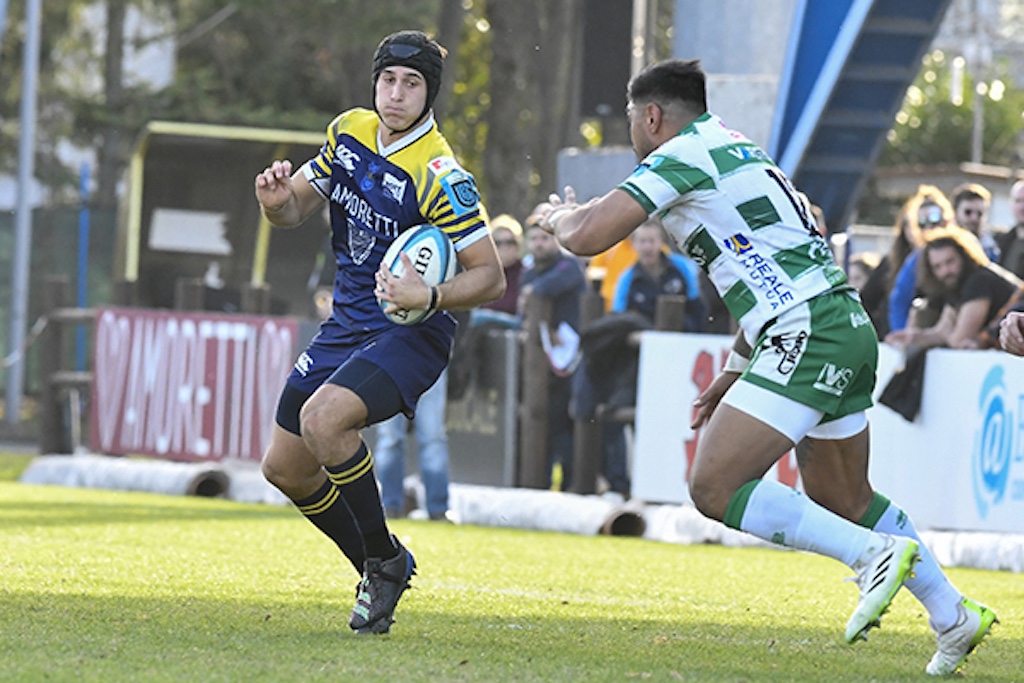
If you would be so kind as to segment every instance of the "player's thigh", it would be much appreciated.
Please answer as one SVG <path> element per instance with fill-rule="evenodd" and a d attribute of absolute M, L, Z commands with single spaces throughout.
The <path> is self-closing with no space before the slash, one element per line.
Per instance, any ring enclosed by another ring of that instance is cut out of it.
<path fill-rule="evenodd" d="M 706 515 L 721 520 L 730 499 L 737 489 L 749 481 L 761 478 L 770 467 L 775 462 L 792 447 L 792 441 L 784 434 L 770 425 L 724 401 L 715 410 L 701 436 L 690 475 L 690 494 L 696 506 Z"/>

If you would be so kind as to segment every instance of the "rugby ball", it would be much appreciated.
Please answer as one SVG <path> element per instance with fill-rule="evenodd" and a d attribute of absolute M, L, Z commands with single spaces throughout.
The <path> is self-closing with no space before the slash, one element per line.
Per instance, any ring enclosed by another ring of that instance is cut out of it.
<path fill-rule="evenodd" d="M 401 276 L 405 269 L 399 254 L 405 253 L 409 258 L 414 268 L 428 286 L 436 286 L 450 279 L 455 275 L 457 264 L 456 254 L 453 243 L 441 229 L 429 224 L 424 224 L 407 229 L 398 235 L 386 251 L 382 264 L 396 276 Z M 424 321 L 432 315 L 433 311 L 422 309 L 400 309 L 392 313 L 385 313 L 386 318 L 399 325 L 412 325 Z M 378 299 L 382 312 L 389 304 Z"/>

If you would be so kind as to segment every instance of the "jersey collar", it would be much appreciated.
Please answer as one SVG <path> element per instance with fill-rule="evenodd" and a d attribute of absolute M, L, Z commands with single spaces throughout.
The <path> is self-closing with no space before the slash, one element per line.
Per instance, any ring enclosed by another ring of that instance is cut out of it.
<path fill-rule="evenodd" d="M 432 110 L 424 121 L 414 129 L 410 131 L 404 136 L 389 146 L 384 145 L 379 124 L 377 130 L 377 137 L 376 142 L 379 154 L 383 157 L 387 157 L 409 146 L 424 136 L 430 131 L 434 124 L 434 118 Z"/>

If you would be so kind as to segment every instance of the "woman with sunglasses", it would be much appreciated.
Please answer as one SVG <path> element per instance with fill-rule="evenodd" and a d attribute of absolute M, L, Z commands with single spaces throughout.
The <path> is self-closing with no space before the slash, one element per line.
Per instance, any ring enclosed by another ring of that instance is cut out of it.
<path fill-rule="evenodd" d="M 916 193 L 906 204 L 907 229 L 913 236 L 914 250 L 907 255 L 898 269 L 891 274 L 892 280 L 888 304 L 888 331 L 893 332 L 903 330 L 908 325 L 914 299 L 918 295 L 917 276 L 917 266 L 924 233 L 934 228 L 941 228 L 953 223 L 955 219 L 954 210 L 943 192 L 933 185 L 920 185 Z"/>
<path fill-rule="evenodd" d="M 419 397 L 436 381 L 448 364 L 456 323 L 446 309 L 469 309 L 502 296 L 506 284 L 473 177 L 461 167 L 434 121 L 432 105 L 440 89 L 445 49 L 420 31 L 402 31 L 383 38 L 372 62 L 373 109 L 356 108 L 343 112 L 329 124 L 321 151 L 293 172 L 290 160 L 277 160 L 255 177 L 255 192 L 264 216 L 276 227 L 294 227 L 329 202 L 333 248 L 338 268 L 334 286 L 333 312 L 296 363 L 281 394 L 271 440 L 263 462 L 263 473 L 319 529 L 330 538 L 362 576 L 348 626 L 358 633 L 388 633 L 394 610 L 416 567 L 413 555 L 389 532 L 378 490 L 373 459 L 359 430 L 401 413 L 412 419 Z M 461 269 L 453 279 L 429 288 L 404 254 L 405 274 L 397 277 L 381 265 L 386 250 L 400 233 L 426 222 L 441 228 L 453 242 Z M 381 304 L 390 312 L 400 309 L 429 309 L 436 313 L 416 325 L 400 326 L 387 319 Z"/>

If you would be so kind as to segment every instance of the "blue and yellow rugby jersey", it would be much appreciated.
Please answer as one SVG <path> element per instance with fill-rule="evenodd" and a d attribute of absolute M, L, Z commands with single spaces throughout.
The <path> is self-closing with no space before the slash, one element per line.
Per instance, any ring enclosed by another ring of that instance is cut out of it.
<path fill-rule="evenodd" d="M 445 230 L 458 252 L 487 235 L 486 215 L 473 179 L 456 161 L 449 145 L 436 126 L 432 117 L 390 147 L 382 148 L 375 111 L 354 108 L 338 116 L 327 128 L 325 143 L 317 156 L 305 163 L 303 173 L 317 191 L 330 202 L 333 249 L 338 269 L 335 280 L 333 318 L 352 331 L 373 332 L 393 325 L 383 314 L 374 295 L 375 276 L 384 254 L 397 235 L 410 228 L 427 222 Z"/>

